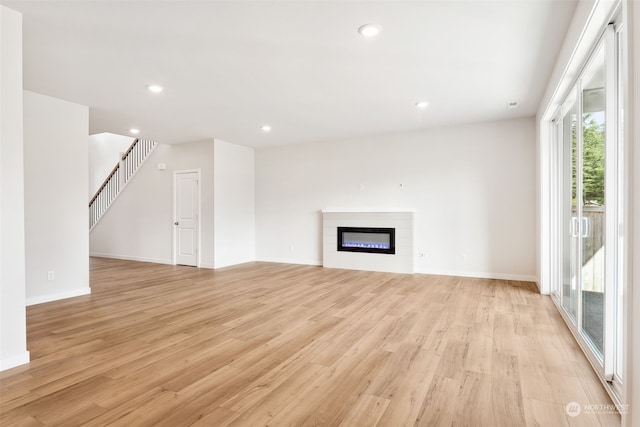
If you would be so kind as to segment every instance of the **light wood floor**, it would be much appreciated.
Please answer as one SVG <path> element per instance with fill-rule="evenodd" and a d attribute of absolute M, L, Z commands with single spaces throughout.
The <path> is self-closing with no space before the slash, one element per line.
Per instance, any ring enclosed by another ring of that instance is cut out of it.
<path fill-rule="evenodd" d="M 583 412 L 573 419 L 565 414 L 565 404 L 611 404 L 610 400 L 548 297 L 539 295 L 532 283 L 422 275 L 404 275 L 325 269 L 319 267 L 256 263 L 216 271 L 104 259 L 91 259 L 92 295 L 27 307 L 29 364 L 0 373 L 0 425 L 121 426 L 387 426 L 619 426 L 620 416 Z"/>

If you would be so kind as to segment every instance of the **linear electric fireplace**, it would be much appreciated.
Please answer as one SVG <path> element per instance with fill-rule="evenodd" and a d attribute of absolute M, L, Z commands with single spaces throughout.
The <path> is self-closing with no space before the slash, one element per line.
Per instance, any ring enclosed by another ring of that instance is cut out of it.
<path fill-rule="evenodd" d="M 322 210 L 323 226 L 323 242 L 322 265 L 327 268 L 332 268 L 412 274 L 414 270 L 414 209 L 391 208 L 387 209 L 382 208 L 372 209 L 326 209 Z M 378 248 L 369 248 L 365 246 L 382 246 Z"/>
<path fill-rule="evenodd" d="M 347 227 L 337 227 L 337 251 L 360 252 L 390 254 L 395 254 L 395 228 Z"/>

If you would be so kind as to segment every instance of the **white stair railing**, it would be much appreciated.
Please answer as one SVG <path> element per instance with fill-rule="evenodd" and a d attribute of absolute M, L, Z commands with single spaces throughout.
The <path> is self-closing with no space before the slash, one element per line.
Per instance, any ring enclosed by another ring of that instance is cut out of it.
<path fill-rule="evenodd" d="M 121 157 L 118 163 L 104 181 L 89 203 L 89 222 L 90 230 L 95 226 L 116 198 L 135 174 L 151 152 L 156 148 L 157 144 L 155 141 L 136 139 Z"/>

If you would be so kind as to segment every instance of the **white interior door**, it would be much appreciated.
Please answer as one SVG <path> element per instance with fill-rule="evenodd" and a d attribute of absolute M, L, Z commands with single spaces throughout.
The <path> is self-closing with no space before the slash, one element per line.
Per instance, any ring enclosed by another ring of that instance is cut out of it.
<path fill-rule="evenodd" d="M 176 264 L 192 266 L 198 266 L 199 226 L 199 172 L 195 171 L 187 172 L 176 172 L 174 178 L 174 186 L 175 190 L 174 203 L 174 225 L 175 231 L 174 246 L 175 260 Z"/>

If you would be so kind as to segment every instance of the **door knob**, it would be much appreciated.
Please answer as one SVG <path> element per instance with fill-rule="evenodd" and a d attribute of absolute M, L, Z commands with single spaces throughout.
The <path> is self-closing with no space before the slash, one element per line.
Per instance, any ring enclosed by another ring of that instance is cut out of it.
<path fill-rule="evenodd" d="M 174 222 L 174 225 L 177 225 L 175 226 L 179 225 L 179 222 L 175 221 L 177 222 Z"/>

